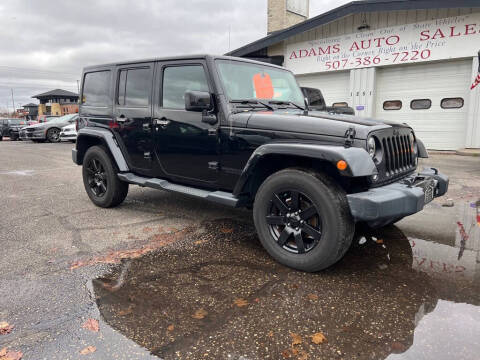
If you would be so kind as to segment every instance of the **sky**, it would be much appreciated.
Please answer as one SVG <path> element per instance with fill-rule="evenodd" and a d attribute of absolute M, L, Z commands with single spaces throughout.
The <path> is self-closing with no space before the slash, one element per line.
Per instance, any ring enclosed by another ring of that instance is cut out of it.
<path fill-rule="evenodd" d="M 12 89 L 15 108 L 30 102 L 38 103 L 31 96 L 57 88 L 78 92 L 77 82 L 84 66 L 124 60 L 201 53 L 223 54 L 265 36 L 267 27 L 267 0 L 189 0 L 185 1 L 171 0 L 84 0 L 80 1 L 44 0 L 2 0 L 0 4 L 0 111 L 12 110 Z M 310 0 L 310 18 L 349 2 L 349 0 Z"/>

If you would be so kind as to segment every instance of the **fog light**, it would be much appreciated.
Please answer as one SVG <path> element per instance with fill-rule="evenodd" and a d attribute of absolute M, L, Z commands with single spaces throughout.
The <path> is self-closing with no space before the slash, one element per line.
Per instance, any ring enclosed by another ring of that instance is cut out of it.
<path fill-rule="evenodd" d="M 372 179 L 375 183 L 378 179 L 378 174 L 376 174 L 372 176 Z"/>

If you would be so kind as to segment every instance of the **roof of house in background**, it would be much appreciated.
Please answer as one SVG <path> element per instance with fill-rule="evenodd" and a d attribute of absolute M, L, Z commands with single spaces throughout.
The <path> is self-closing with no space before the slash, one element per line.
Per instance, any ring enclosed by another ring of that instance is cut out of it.
<path fill-rule="evenodd" d="M 226 54 L 233 56 L 244 56 L 255 52 L 299 34 L 349 15 L 364 12 L 394 11 L 403 10 L 415 10 L 445 8 L 471 8 L 480 7 L 480 0 L 377 0 L 363 0 L 361 1 L 353 1 L 344 5 L 309 19 L 285 29 L 277 31 L 251 43 L 245 45 Z"/>
<path fill-rule="evenodd" d="M 23 105 L 23 107 L 38 107 L 38 104 L 30 103 Z"/>
<path fill-rule="evenodd" d="M 55 89 L 50 91 L 36 95 L 32 96 L 32 98 L 36 98 L 55 97 L 74 97 L 78 98 L 79 96 L 78 94 L 68 91 L 61 89 Z"/>

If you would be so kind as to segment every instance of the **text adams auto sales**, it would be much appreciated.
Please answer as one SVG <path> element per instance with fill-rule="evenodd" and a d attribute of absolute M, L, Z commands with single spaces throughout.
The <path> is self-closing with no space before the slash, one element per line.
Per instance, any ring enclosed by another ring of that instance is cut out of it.
<path fill-rule="evenodd" d="M 467 15 L 368 31 L 364 31 L 346 35 L 291 44 L 287 45 L 286 52 L 285 66 L 297 74 L 342 70 L 366 67 L 380 66 L 455 58 L 475 56 L 480 47 L 480 16 L 476 14 Z"/>

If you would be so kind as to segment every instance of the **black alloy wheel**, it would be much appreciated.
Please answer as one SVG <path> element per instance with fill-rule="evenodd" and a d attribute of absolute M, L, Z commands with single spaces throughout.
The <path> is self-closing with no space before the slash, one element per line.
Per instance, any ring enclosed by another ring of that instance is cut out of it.
<path fill-rule="evenodd" d="M 305 194 L 293 189 L 288 189 L 284 191 L 273 193 L 269 212 L 266 216 L 266 221 L 269 226 L 270 233 L 280 247 L 292 253 L 299 254 L 307 253 L 313 249 L 321 239 L 322 233 L 322 220 L 318 210 L 311 199 Z"/>
<path fill-rule="evenodd" d="M 118 169 L 113 159 L 109 154 L 107 149 L 102 146 L 91 146 L 86 152 L 83 158 L 82 174 L 84 186 L 91 201 L 96 205 L 104 208 L 115 207 L 124 201 L 128 193 L 129 184 L 118 179 Z"/>
<path fill-rule="evenodd" d="M 99 160 L 95 158 L 91 158 L 86 165 L 87 179 L 88 184 L 92 192 L 95 196 L 100 197 L 104 196 L 107 191 L 107 186 L 108 186 L 106 173 L 104 168 L 102 164 Z"/>
<path fill-rule="evenodd" d="M 310 272 L 325 269 L 341 259 L 349 247 L 355 230 L 355 225 L 351 215 L 345 191 L 329 176 L 309 169 L 287 168 L 274 173 L 267 177 L 257 190 L 253 206 L 253 217 L 259 239 L 263 246 L 274 259 L 283 264 L 296 269 Z"/>
<path fill-rule="evenodd" d="M 60 130 L 57 128 L 52 128 L 47 131 L 47 138 L 49 142 L 59 142 L 60 140 Z"/>

